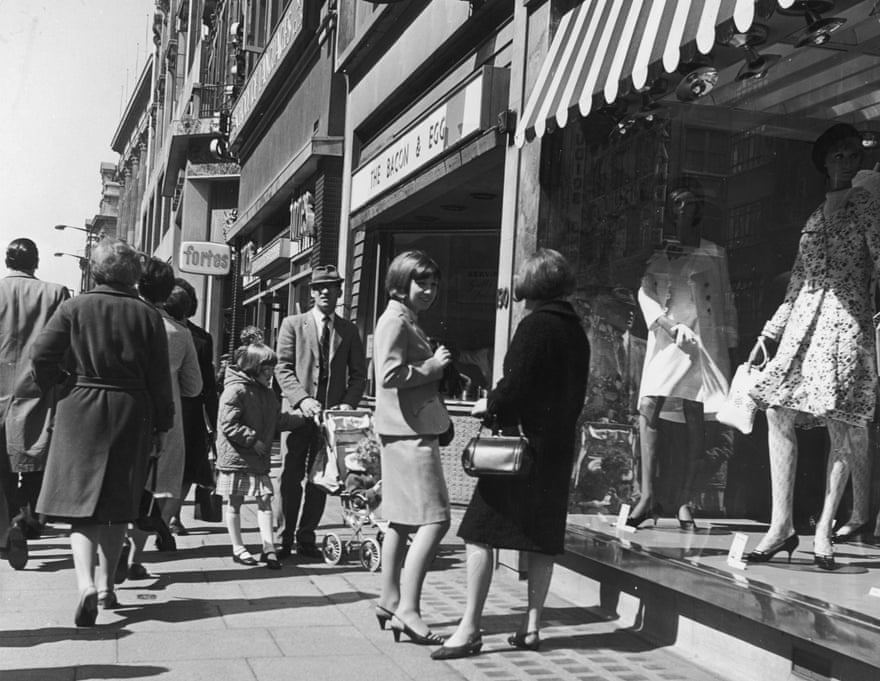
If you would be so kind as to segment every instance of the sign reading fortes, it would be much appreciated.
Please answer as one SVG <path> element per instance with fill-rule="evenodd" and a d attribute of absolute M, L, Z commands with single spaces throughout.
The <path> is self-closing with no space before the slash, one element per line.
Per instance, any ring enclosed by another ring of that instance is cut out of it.
<path fill-rule="evenodd" d="M 383 192 L 392 187 L 440 155 L 448 148 L 473 132 L 480 130 L 481 120 L 484 79 L 481 75 L 461 89 L 406 131 L 401 137 L 355 171 L 352 175 L 351 210 L 356 210 Z"/>
<path fill-rule="evenodd" d="M 222 276 L 229 273 L 231 265 L 230 249 L 228 245 L 209 242 L 200 242 L 184 241 L 180 246 L 178 267 L 183 272 L 213 276 Z"/>

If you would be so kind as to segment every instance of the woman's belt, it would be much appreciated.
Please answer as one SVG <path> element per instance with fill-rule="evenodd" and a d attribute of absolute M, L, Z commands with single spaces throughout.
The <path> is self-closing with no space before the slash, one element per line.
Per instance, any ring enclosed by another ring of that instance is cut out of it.
<path fill-rule="evenodd" d="M 82 387 L 103 389 L 129 391 L 142 391 L 146 390 L 146 384 L 141 380 L 134 379 L 112 378 L 97 377 L 77 376 L 76 381 L 76 385 Z"/>

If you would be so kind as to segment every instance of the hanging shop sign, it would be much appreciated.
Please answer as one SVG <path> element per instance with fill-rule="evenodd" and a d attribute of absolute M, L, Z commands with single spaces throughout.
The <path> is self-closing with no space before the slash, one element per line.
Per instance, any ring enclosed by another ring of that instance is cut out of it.
<path fill-rule="evenodd" d="M 201 242 L 185 241 L 180 244 L 178 267 L 182 272 L 212 276 L 223 276 L 229 273 L 231 265 L 231 253 L 228 245 L 211 242 Z"/>
<path fill-rule="evenodd" d="M 314 202 L 312 192 L 306 191 L 296 199 L 292 201 L 290 209 L 291 213 L 291 240 L 299 242 L 309 239 L 314 236 L 314 225 L 315 221 Z"/>
<path fill-rule="evenodd" d="M 439 105 L 409 128 L 395 141 L 359 167 L 352 175 L 351 203 L 350 210 L 354 211 L 402 181 L 472 134 L 488 127 L 491 123 L 493 100 L 492 80 L 496 69 L 487 68 L 480 71 L 478 76 Z"/>
<path fill-rule="evenodd" d="M 291 49 L 292 45 L 303 29 L 303 0 L 292 0 L 271 38 L 236 102 L 231 115 L 231 140 L 235 140 L 236 136 L 253 112 L 267 85 L 279 70 L 280 65 Z"/>
<path fill-rule="evenodd" d="M 251 274 L 256 276 L 282 261 L 289 261 L 290 255 L 290 239 L 281 237 L 277 239 L 266 246 L 254 256 L 251 261 Z"/>

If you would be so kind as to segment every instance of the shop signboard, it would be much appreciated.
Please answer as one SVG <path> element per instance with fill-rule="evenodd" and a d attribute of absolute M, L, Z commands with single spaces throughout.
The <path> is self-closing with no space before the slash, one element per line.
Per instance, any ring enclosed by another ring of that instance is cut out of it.
<path fill-rule="evenodd" d="M 279 70 L 281 63 L 290 51 L 297 37 L 302 33 L 303 26 L 304 0 L 292 0 L 275 30 L 269 43 L 266 47 L 235 104 L 231 114 L 231 138 L 234 142 L 237 134 L 253 112 L 266 87 Z"/>
<path fill-rule="evenodd" d="M 491 79 L 484 70 L 477 77 L 440 104 L 409 128 L 396 140 L 358 168 L 352 175 L 351 204 L 350 209 L 354 211 L 401 182 L 473 133 L 485 128 L 484 118 L 489 107 L 488 86 Z"/>
<path fill-rule="evenodd" d="M 224 276 L 229 273 L 231 265 L 230 247 L 224 243 L 185 241 L 180 244 L 178 266 L 181 272 L 211 276 Z"/>
<path fill-rule="evenodd" d="M 251 265 L 251 275 L 258 275 L 277 263 L 281 260 L 289 260 L 290 256 L 290 247 L 291 241 L 287 238 L 279 238 L 269 244 L 252 258 Z"/>

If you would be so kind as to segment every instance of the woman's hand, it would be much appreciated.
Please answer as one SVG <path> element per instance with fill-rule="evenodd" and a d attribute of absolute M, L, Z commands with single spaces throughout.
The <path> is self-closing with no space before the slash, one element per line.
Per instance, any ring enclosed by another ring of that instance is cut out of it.
<path fill-rule="evenodd" d="M 676 324 L 672 329 L 672 334 L 675 340 L 675 344 L 680 348 L 698 343 L 698 339 L 697 335 L 691 328 L 684 324 Z"/>
<path fill-rule="evenodd" d="M 470 412 L 471 415 L 477 417 L 481 417 L 485 415 L 488 411 L 487 404 L 487 398 L 482 398 L 474 403 Z"/>
<path fill-rule="evenodd" d="M 434 358 L 444 367 L 450 364 L 452 360 L 450 352 L 447 347 L 443 345 L 439 345 L 434 353 Z"/>

